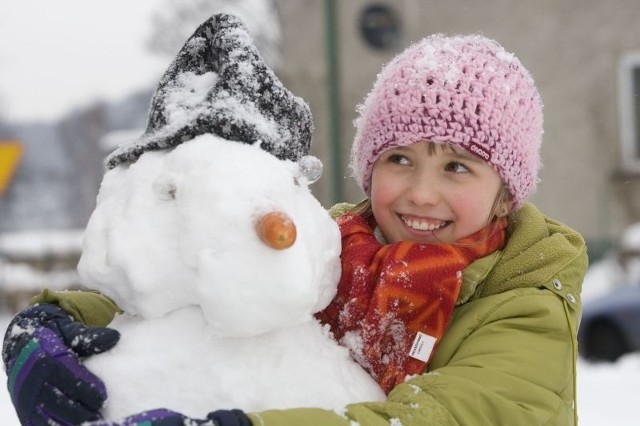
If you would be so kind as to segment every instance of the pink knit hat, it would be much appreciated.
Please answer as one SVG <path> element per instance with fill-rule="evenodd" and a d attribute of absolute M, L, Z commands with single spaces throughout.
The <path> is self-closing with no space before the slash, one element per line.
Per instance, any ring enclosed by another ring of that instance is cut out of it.
<path fill-rule="evenodd" d="M 381 70 L 370 93 L 358 108 L 359 116 L 355 121 L 356 133 L 351 155 L 351 167 L 357 182 L 365 194 L 369 195 L 372 167 L 379 156 L 388 149 L 426 140 L 462 148 L 489 162 L 502 178 L 513 198 L 515 209 L 521 207 L 528 195 L 535 189 L 540 162 L 539 150 L 543 131 L 542 104 L 532 77 L 515 56 L 505 51 L 497 42 L 478 35 L 449 37 L 434 34 L 409 47 Z"/>

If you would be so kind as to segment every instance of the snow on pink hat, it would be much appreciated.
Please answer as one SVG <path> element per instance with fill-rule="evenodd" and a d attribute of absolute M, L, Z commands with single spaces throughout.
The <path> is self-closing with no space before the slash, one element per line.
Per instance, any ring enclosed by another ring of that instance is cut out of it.
<path fill-rule="evenodd" d="M 357 182 L 365 194 L 369 195 L 372 167 L 379 156 L 388 149 L 426 140 L 462 148 L 489 162 L 498 173 L 513 197 L 514 208 L 521 207 L 528 195 L 535 189 L 540 162 L 539 151 L 543 132 L 542 104 L 532 77 L 516 57 L 506 51 L 496 42 L 479 35 L 454 36 L 432 35 L 409 47 L 381 70 L 372 89 L 358 109 L 359 117 L 355 120 L 356 134 L 351 153 L 351 167 Z"/>

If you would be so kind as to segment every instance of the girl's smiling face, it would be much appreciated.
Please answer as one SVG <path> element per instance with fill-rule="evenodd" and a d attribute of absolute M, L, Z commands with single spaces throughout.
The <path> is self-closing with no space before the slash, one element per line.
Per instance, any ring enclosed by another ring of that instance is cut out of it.
<path fill-rule="evenodd" d="M 501 201 L 499 206 L 494 205 L 503 186 L 500 176 L 487 162 L 461 149 L 424 141 L 406 146 L 392 148 L 384 152 L 374 164 L 372 171 L 371 192 L 370 200 L 374 217 L 385 239 L 390 243 L 406 240 L 416 241 L 421 243 L 454 242 L 472 234 L 486 226 L 493 217 L 495 211 L 505 214 L 510 210 L 511 202 L 507 200 Z"/>

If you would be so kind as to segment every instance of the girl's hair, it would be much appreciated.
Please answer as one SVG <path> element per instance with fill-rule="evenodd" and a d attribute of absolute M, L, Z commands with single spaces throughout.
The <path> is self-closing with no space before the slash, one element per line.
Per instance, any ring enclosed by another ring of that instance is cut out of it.
<path fill-rule="evenodd" d="M 351 213 L 352 212 L 366 219 L 372 218 L 373 214 L 372 205 L 370 199 L 366 198 L 351 209 Z"/>
<path fill-rule="evenodd" d="M 494 201 L 488 220 L 490 222 L 498 218 L 507 216 L 511 213 L 512 209 L 512 197 L 508 189 L 505 185 L 502 185 Z"/>
<path fill-rule="evenodd" d="M 428 140 L 466 150 L 490 163 L 500 176 L 511 194 L 514 209 L 519 208 L 536 186 L 540 159 L 539 150 L 542 138 L 542 104 L 532 77 L 518 59 L 493 40 L 477 35 L 446 36 L 438 34 L 424 39 L 406 49 L 383 68 L 368 95 L 358 109 L 358 116 L 355 121 L 356 131 L 351 153 L 351 168 L 356 181 L 365 194 L 369 196 L 372 166 L 382 153 L 393 147 L 404 146 L 423 140 Z"/>

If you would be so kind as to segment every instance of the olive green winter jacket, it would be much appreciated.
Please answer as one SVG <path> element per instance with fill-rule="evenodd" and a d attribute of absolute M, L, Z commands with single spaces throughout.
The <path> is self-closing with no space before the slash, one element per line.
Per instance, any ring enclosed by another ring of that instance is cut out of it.
<path fill-rule="evenodd" d="M 531 204 L 527 204 L 510 218 L 507 243 L 503 251 L 494 253 L 471 264 L 465 271 L 459 299 L 448 329 L 434 355 L 428 371 L 399 385 L 390 393 L 386 402 L 351 404 L 341 412 L 312 408 L 274 410 L 249 414 L 254 426 L 367 426 L 390 425 L 416 426 L 547 425 L 576 425 L 576 365 L 577 349 L 576 336 L 581 310 L 580 297 L 581 285 L 588 263 L 585 244 L 581 236 L 570 228 L 546 217 Z M 53 293 L 44 291 L 36 300 L 58 303 L 78 319 L 96 325 L 106 325 L 118 309 L 109 300 L 94 293 L 80 292 Z"/>

